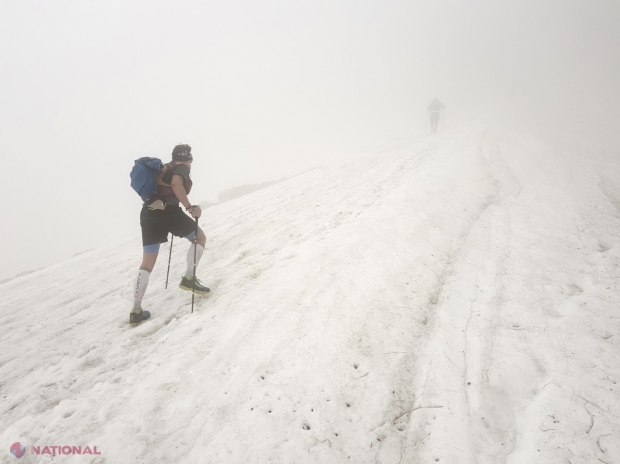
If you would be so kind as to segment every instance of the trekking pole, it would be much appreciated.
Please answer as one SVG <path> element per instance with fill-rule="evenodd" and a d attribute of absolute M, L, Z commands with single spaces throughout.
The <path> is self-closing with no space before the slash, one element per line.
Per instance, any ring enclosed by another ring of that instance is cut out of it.
<path fill-rule="evenodd" d="M 167 289 L 170 268 L 171 256 L 173 244 L 174 235 L 172 235 L 171 238 L 170 246 L 169 259 L 168 267 L 165 285 L 165 289 Z"/>
<path fill-rule="evenodd" d="M 196 266 L 197 246 L 198 224 L 198 217 L 195 218 L 196 224 L 194 242 L 194 255 L 193 272 L 192 295 L 192 300 L 191 313 L 193 313 L 194 305 L 195 292 L 196 278 Z"/>

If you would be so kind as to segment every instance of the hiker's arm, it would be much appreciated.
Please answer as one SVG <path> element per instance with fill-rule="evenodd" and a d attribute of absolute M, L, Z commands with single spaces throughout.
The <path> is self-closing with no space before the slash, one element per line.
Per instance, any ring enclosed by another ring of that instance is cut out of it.
<path fill-rule="evenodd" d="M 173 175 L 171 182 L 171 187 L 176 197 L 185 208 L 188 208 L 191 204 L 187 196 L 183 183 L 183 178 L 177 175 Z"/>
<path fill-rule="evenodd" d="M 171 182 L 171 187 L 176 197 L 180 202 L 187 210 L 191 205 L 186 193 L 183 182 L 183 177 L 177 175 L 173 175 Z M 201 217 L 201 209 L 198 205 L 196 208 L 191 209 L 190 214 L 194 217 Z"/>

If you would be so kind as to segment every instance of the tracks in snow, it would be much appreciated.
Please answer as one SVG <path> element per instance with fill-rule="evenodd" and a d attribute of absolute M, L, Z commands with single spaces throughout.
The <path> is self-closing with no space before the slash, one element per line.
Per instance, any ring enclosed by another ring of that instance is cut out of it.
<path fill-rule="evenodd" d="M 510 415 L 503 406 L 504 399 L 499 392 L 490 392 L 487 361 L 492 353 L 498 313 L 502 302 L 502 287 L 503 263 L 509 250 L 510 236 L 510 215 L 509 206 L 513 198 L 519 195 L 521 188 L 516 178 L 503 162 L 498 142 L 494 135 L 488 135 L 476 146 L 482 162 L 486 166 L 495 186 L 494 193 L 481 204 L 477 215 L 462 238 L 460 245 L 443 277 L 436 311 L 423 355 L 419 357 L 417 385 L 420 392 L 419 405 L 442 405 L 443 409 L 419 411 L 408 427 L 413 439 L 408 441 L 407 458 L 424 462 L 449 462 L 468 463 L 501 462 L 501 456 L 509 454 L 515 438 Z"/>

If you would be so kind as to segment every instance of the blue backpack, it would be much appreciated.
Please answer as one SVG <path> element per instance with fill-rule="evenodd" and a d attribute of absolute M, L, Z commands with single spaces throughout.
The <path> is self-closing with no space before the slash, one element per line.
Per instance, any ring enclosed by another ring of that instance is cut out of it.
<path fill-rule="evenodd" d="M 159 158 L 143 157 L 136 160 L 130 174 L 131 182 L 131 187 L 139 194 L 143 201 L 146 201 L 152 198 L 157 192 L 157 181 L 164 168 L 162 161 Z"/>

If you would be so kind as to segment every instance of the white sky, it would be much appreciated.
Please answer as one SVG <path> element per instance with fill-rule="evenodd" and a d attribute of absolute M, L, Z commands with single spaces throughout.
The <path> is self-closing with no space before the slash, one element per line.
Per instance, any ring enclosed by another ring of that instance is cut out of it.
<path fill-rule="evenodd" d="M 478 120 L 577 136 L 607 146 L 620 147 L 620 31 L 620 3 L 615 0 L 421 1 L 184 1 L 14 1 L 0 2 L 0 51 L 3 65 L 0 80 L 0 151 L 4 168 L 5 201 L 0 204 L 1 228 L 0 278 L 66 258 L 76 252 L 138 235 L 140 200 L 130 188 L 128 174 L 134 159 L 144 155 L 168 158 L 175 143 L 190 143 L 195 156 L 193 202 L 215 199 L 218 192 L 235 185 L 265 181 L 294 174 L 314 166 L 359 156 L 398 138 L 409 139 L 425 133 L 425 107 L 436 96 L 446 105 L 446 127 Z"/>

